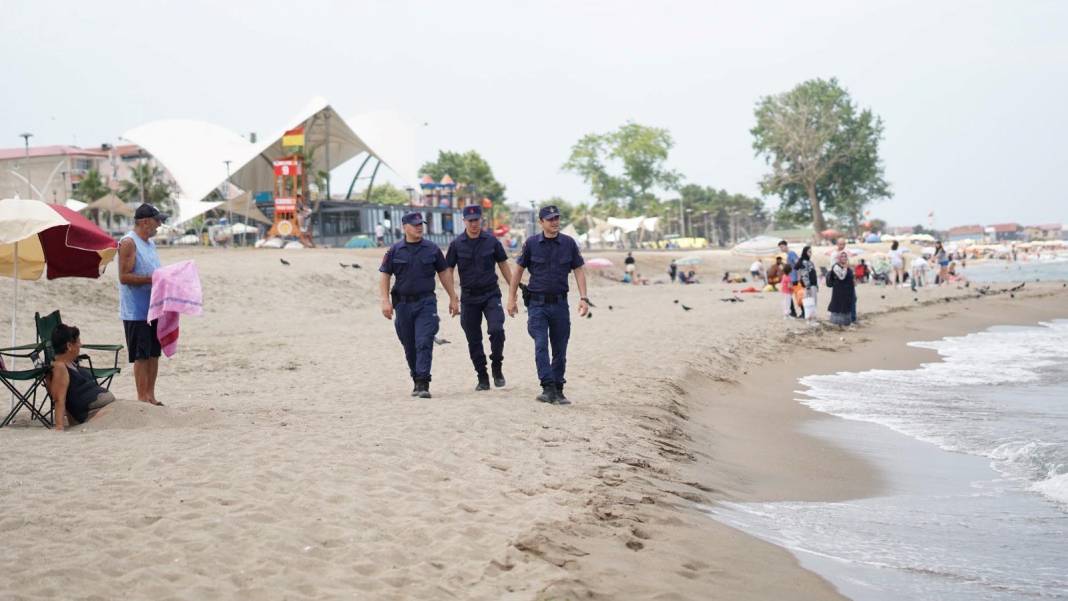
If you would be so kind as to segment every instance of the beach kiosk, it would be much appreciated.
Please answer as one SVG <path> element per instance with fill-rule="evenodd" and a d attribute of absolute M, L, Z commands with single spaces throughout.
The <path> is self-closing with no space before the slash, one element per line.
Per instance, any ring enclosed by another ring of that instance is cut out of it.
<path fill-rule="evenodd" d="M 311 211 L 303 197 L 304 183 L 303 162 L 299 156 L 289 156 L 273 161 L 274 179 L 274 200 L 273 223 L 267 237 L 296 238 L 306 246 L 313 246 L 308 219 Z"/>

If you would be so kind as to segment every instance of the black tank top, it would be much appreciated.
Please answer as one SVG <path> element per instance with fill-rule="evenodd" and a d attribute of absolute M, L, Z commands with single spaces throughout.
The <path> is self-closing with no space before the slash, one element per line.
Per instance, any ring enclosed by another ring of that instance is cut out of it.
<path fill-rule="evenodd" d="M 99 394 L 106 390 L 96 384 L 95 380 L 88 371 L 67 364 L 69 384 L 66 396 L 66 410 L 77 422 L 84 422 L 88 417 L 90 403 L 96 400 Z"/>

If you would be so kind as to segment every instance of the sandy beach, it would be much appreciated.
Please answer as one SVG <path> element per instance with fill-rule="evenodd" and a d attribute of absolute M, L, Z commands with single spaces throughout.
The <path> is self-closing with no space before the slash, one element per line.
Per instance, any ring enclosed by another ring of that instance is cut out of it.
<path fill-rule="evenodd" d="M 459 320 L 446 318 L 446 295 L 438 293 L 442 345 L 435 346 L 431 400 L 412 400 L 402 351 L 390 323 L 379 314 L 376 284 L 381 251 L 310 250 L 288 251 L 166 249 L 162 261 L 196 260 L 205 290 L 205 316 L 183 319 L 178 355 L 161 361 L 157 391 L 166 408 L 136 403 L 129 368 L 112 385 L 119 400 L 106 414 L 61 434 L 22 422 L 0 431 L 0 565 L 10 566 L 0 586 L 0 599 L 840 599 L 832 585 L 800 567 L 791 553 L 711 520 L 698 506 L 724 500 L 833 500 L 876 494 L 882 476 L 862 458 L 797 431 L 804 420 L 831 419 L 794 402 L 797 377 L 834 369 L 913 366 L 936 355 L 904 346 L 907 341 L 1068 316 L 1068 291 L 1059 283 L 1031 282 L 1014 294 L 977 295 L 976 286 L 909 289 L 860 286 L 858 308 L 863 325 L 856 330 L 817 329 L 780 317 L 780 293 L 737 295 L 714 274 L 745 269 L 748 263 L 720 252 L 705 252 L 701 285 L 626 286 L 595 276 L 591 278 L 592 319 L 573 319 L 568 365 L 568 408 L 534 402 L 538 389 L 524 313 L 506 322 L 505 372 L 509 386 L 478 394 Z M 83 342 L 121 343 L 114 266 L 101 279 L 28 282 L 20 286 L 20 341 L 32 339 L 33 312 L 61 309 L 65 322 L 81 327 Z M 639 272 L 663 281 L 670 253 L 640 253 Z M 0 306 L 11 307 L 11 286 L 0 287 Z M 622 253 L 594 253 L 622 264 Z M 821 314 L 830 297 L 821 290 Z"/>

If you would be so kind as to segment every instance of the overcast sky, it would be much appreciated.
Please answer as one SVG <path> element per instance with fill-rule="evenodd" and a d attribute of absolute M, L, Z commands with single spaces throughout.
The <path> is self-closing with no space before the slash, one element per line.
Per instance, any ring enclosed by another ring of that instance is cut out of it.
<path fill-rule="evenodd" d="M 668 163 L 690 182 L 755 195 L 764 167 L 751 148 L 754 103 L 763 95 L 781 92 L 806 79 L 837 77 L 861 106 L 872 108 L 886 123 L 882 157 L 896 196 L 873 207 L 873 214 L 899 225 L 923 223 L 934 210 L 936 227 L 1015 220 L 1028 223 L 1068 222 L 1068 1 L 750 2 L 400 2 L 142 2 L 6 0 L 0 24 L 0 147 L 20 146 L 19 132 L 33 131 L 35 144 L 112 142 L 126 129 L 160 118 L 194 118 L 213 122 L 241 133 L 274 131 L 312 96 L 325 95 L 343 114 L 382 109 L 399 109 L 421 124 L 418 157 L 431 160 L 439 149 L 479 151 L 489 162 L 513 202 L 558 196 L 580 202 L 590 195 L 580 178 L 560 170 L 572 144 L 585 133 L 609 131 L 629 120 L 669 129 L 677 142 Z M 356 168 L 351 164 L 335 171 L 334 192 Z"/>

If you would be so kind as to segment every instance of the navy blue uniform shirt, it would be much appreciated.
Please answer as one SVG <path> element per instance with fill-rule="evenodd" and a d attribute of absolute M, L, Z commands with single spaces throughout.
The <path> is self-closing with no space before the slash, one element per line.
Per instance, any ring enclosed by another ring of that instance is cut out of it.
<path fill-rule="evenodd" d="M 560 234 L 553 238 L 547 238 L 541 233 L 526 239 L 521 255 L 517 259 L 517 263 L 530 272 L 529 291 L 538 294 L 564 294 L 569 290 L 568 279 L 570 272 L 584 264 L 579 247 L 575 240 L 569 236 Z"/>
<path fill-rule="evenodd" d="M 508 256 L 499 240 L 490 233 L 483 230 L 478 237 L 471 239 L 465 231 L 450 242 L 445 258 L 446 263 L 450 268 L 459 266 L 460 287 L 466 290 L 479 290 L 494 286 L 498 280 L 495 271 L 497 263 L 507 260 Z"/>
<path fill-rule="evenodd" d="M 435 278 L 436 274 L 447 269 L 443 254 L 436 244 L 424 238 L 419 243 L 412 243 L 402 240 L 395 243 L 386 251 L 379 272 L 395 275 L 395 281 L 392 291 L 402 296 L 413 296 L 433 292 L 435 288 Z"/>

